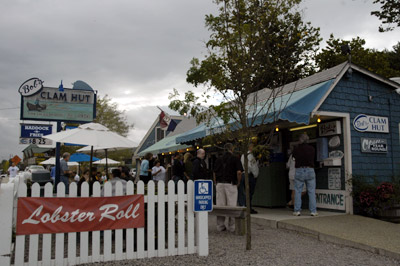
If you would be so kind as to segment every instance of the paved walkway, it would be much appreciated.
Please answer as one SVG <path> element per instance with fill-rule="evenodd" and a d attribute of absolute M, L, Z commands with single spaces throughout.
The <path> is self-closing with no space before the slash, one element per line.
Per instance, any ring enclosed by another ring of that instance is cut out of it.
<path fill-rule="evenodd" d="M 361 216 L 355 215 L 348 215 L 341 213 L 323 211 L 319 211 L 319 217 L 311 217 L 309 211 L 302 211 L 302 216 L 298 217 L 292 216 L 292 211 L 287 209 L 277 209 L 255 208 L 259 213 L 252 216 L 252 221 L 257 224 L 264 225 L 276 228 L 291 230 L 310 235 L 322 241 L 349 246 L 369 251 L 397 259 L 400 259 L 400 224 L 395 224 Z"/>

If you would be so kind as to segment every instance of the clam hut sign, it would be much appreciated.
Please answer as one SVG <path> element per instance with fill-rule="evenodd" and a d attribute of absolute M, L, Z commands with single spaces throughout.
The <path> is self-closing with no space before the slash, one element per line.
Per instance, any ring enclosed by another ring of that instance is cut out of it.
<path fill-rule="evenodd" d="M 84 123 L 88 122 L 92 122 L 95 117 L 96 93 L 85 83 L 81 81 L 76 81 L 72 89 L 64 88 L 61 84 L 59 88 L 43 86 L 43 81 L 37 78 L 33 78 L 24 82 L 18 90 L 21 95 L 21 120 L 59 121 L 70 122 L 80 122 Z M 82 86 L 76 86 L 75 84 L 84 85 L 82 90 Z"/>
<path fill-rule="evenodd" d="M 357 116 L 356 116 L 353 121 L 353 125 L 356 130 L 360 132 L 372 132 L 385 133 L 389 133 L 389 122 L 387 117 L 383 117 L 364 115 L 366 114 L 361 114 Z"/>

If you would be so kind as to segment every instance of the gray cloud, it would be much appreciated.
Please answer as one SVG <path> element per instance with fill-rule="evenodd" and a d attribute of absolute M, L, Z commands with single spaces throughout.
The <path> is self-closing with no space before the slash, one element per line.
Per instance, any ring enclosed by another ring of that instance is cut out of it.
<path fill-rule="evenodd" d="M 0 4 L 0 76 L 1 108 L 19 107 L 20 99 L 17 90 L 22 82 L 32 77 L 38 77 L 44 80 L 46 86 L 58 86 L 62 78 L 66 87 L 76 80 L 84 80 L 102 95 L 108 94 L 126 112 L 129 122 L 136 124 L 129 137 L 138 143 L 147 131 L 159 112 L 155 105 L 165 106 L 169 103 L 168 94 L 175 88 L 184 91 L 193 88 L 185 82 L 185 75 L 192 57 L 201 57 L 205 51 L 204 41 L 208 39 L 209 34 L 204 26 L 204 16 L 217 10 L 211 0 L 170 0 L 166 1 L 116 0 L 111 1 L 89 0 L 82 1 L 22 0 L 2 0 Z M 369 1 L 363 0 L 305 0 L 302 5 L 305 19 L 320 27 L 322 36 L 327 39 L 330 33 L 343 38 L 359 36 L 367 39 L 367 46 L 378 48 L 389 48 L 398 41 L 398 31 L 382 34 L 377 31 L 379 20 L 369 15 L 371 10 L 376 9 Z M 0 159 L 8 158 L 9 154 L 21 155 L 22 145 L 18 145 L 19 129 L 19 109 L 0 110 L 0 120 L 3 136 L 0 141 Z"/>

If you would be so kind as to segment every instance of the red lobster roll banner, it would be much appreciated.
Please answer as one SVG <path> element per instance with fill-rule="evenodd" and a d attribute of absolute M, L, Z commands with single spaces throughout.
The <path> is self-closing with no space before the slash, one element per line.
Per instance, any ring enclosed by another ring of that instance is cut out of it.
<path fill-rule="evenodd" d="M 144 195 L 130 195 L 128 196 L 102 197 L 88 198 L 34 198 L 22 197 L 18 199 L 16 235 L 52 233 L 93 231 L 117 229 L 135 228 L 144 227 Z"/>

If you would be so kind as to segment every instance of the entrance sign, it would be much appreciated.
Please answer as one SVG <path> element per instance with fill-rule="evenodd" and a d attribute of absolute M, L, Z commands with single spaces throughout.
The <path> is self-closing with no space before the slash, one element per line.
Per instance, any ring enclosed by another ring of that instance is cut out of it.
<path fill-rule="evenodd" d="M 361 138 L 361 152 L 366 153 L 386 153 L 388 152 L 387 141 L 386 139 L 380 138 Z"/>
<path fill-rule="evenodd" d="M 144 195 L 130 195 L 128 196 L 85 198 L 36 198 L 20 197 L 18 200 L 17 217 L 16 234 L 19 235 L 33 234 L 71 232 L 78 232 L 120 229 L 144 227 Z"/>
<path fill-rule="evenodd" d="M 82 122 L 80 123 L 92 122 L 95 117 L 96 103 L 96 93 L 92 90 L 69 89 L 65 88 L 61 90 L 60 88 L 42 87 L 43 81 L 36 78 L 33 78 L 23 83 L 19 89 L 21 96 L 21 120 L 32 120 L 66 122 Z"/>
<path fill-rule="evenodd" d="M 317 207 L 320 208 L 330 209 L 341 210 L 345 210 L 345 191 L 341 190 L 321 190 L 317 189 L 316 192 L 316 197 Z"/>
<path fill-rule="evenodd" d="M 21 133 L 20 137 L 23 138 L 41 138 L 46 135 L 52 134 L 52 125 L 29 124 L 28 124 L 21 124 Z"/>
<path fill-rule="evenodd" d="M 370 116 L 362 114 L 361 114 L 357 116 L 356 116 L 353 121 L 353 125 L 356 130 L 360 132 L 374 132 L 385 133 L 389 133 L 389 121 L 387 117 Z"/>
<path fill-rule="evenodd" d="M 324 124 L 319 124 L 319 136 L 328 136 L 341 134 L 341 126 L 340 121 L 330 121 L 332 122 L 322 123 Z"/>
<path fill-rule="evenodd" d="M 213 182 L 210 180 L 195 180 L 194 183 L 194 210 L 195 212 L 206 211 L 212 211 L 213 205 Z"/>

